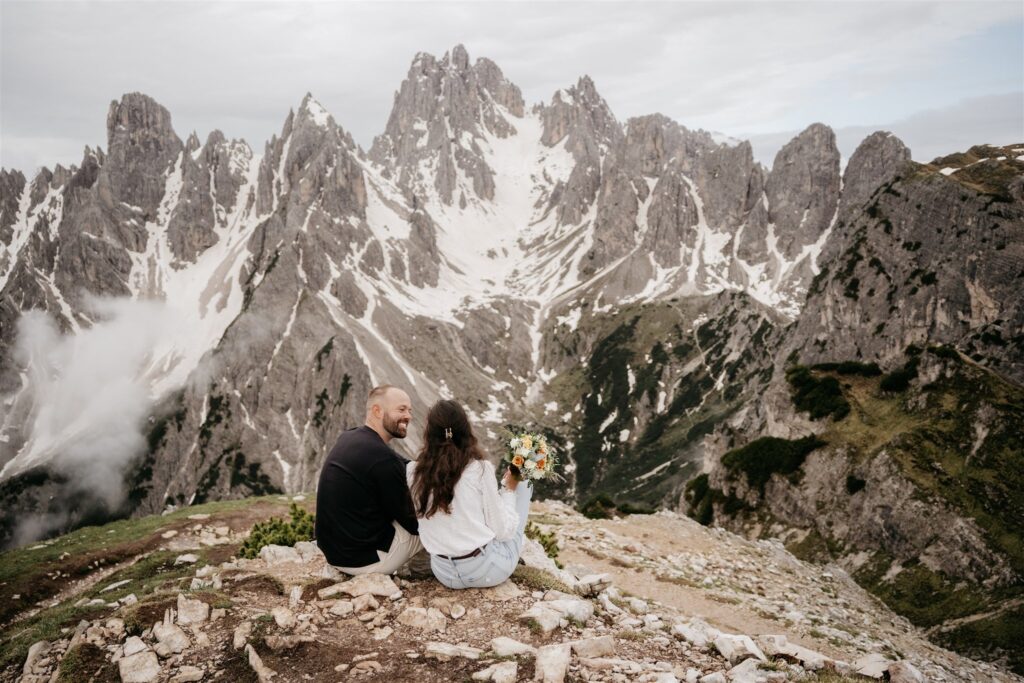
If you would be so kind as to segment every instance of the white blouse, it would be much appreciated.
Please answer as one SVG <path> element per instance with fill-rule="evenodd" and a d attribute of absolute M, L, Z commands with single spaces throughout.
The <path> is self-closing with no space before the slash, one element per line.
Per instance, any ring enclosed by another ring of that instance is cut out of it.
<path fill-rule="evenodd" d="M 494 466 L 486 460 L 473 460 L 467 465 L 454 489 L 454 494 L 449 514 L 439 510 L 428 518 L 418 517 L 419 538 L 429 554 L 455 557 L 467 554 L 495 539 L 504 540 L 512 538 L 517 531 L 519 519 L 515 506 L 515 493 L 503 487 L 498 488 Z M 411 461 L 407 466 L 407 480 L 411 489 L 416 463 Z"/>

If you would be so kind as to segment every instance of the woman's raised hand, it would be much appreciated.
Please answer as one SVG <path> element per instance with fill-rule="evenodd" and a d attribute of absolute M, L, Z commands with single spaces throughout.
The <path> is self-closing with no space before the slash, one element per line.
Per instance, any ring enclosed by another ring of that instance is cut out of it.
<path fill-rule="evenodd" d="M 517 487 L 518 483 L 518 479 L 513 474 L 510 467 L 506 469 L 502 479 L 503 486 L 511 491 L 515 491 Z"/>

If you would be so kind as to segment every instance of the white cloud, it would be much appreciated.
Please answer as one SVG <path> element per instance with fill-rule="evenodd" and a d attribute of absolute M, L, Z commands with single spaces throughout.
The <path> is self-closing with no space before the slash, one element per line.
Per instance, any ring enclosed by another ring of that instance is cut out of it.
<path fill-rule="evenodd" d="M 103 144 L 108 101 L 134 89 L 148 93 L 170 109 L 179 135 L 220 128 L 230 137 L 244 137 L 258 150 L 309 89 L 364 146 L 383 129 L 396 91 L 416 51 L 440 53 L 463 42 L 473 57 L 489 56 L 523 89 L 528 103 L 547 99 L 553 91 L 589 74 L 620 119 L 659 111 L 691 127 L 758 133 L 799 128 L 818 119 L 839 127 L 906 118 L 919 109 L 946 106 L 965 98 L 1019 89 L 1024 73 L 1020 60 L 1022 7 L 1016 2 L 588 3 L 120 3 L 4 2 L 2 33 L 2 165 L 18 167 L 79 162 L 83 145 Z M 55 144 L 34 145 L 31 139 L 66 140 L 58 153 Z"/>

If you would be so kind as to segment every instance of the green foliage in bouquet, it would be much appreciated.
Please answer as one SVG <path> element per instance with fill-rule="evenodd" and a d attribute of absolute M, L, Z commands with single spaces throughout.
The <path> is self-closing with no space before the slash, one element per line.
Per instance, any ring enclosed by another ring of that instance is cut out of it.
<path fill-rule="evenodd" d="M 254 559 L 263 547 L 269 545 L 293 546 L 296 542 L 313 540 L 314 534 L 314 516 L 293 502 L 290 507 L 291 521 L 286 521 L 275 516 L 264 522 L 257 522 L 240 550 L 240 557 L 248 559 Z"/>

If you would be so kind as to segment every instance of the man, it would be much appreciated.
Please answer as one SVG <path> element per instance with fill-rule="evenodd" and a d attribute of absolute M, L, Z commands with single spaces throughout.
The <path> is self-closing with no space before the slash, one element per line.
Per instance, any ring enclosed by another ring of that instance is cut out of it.
<path fill-rule="evenodd" d="M 318 484 L 315 532 L 317 543 L 331 565 L 350 575 L 370 573 L 393 574 L 422 548 L 418 535 L 418 527 L 405 476 L 406 461 L 388 446 L 392 438 L 405 438 L 411 417 L 411 402 L 407 393 L 396 387 L 384 385 L 372 389 L 367 400 L 365 425 L 343 432 L 323 464 Z"/>

